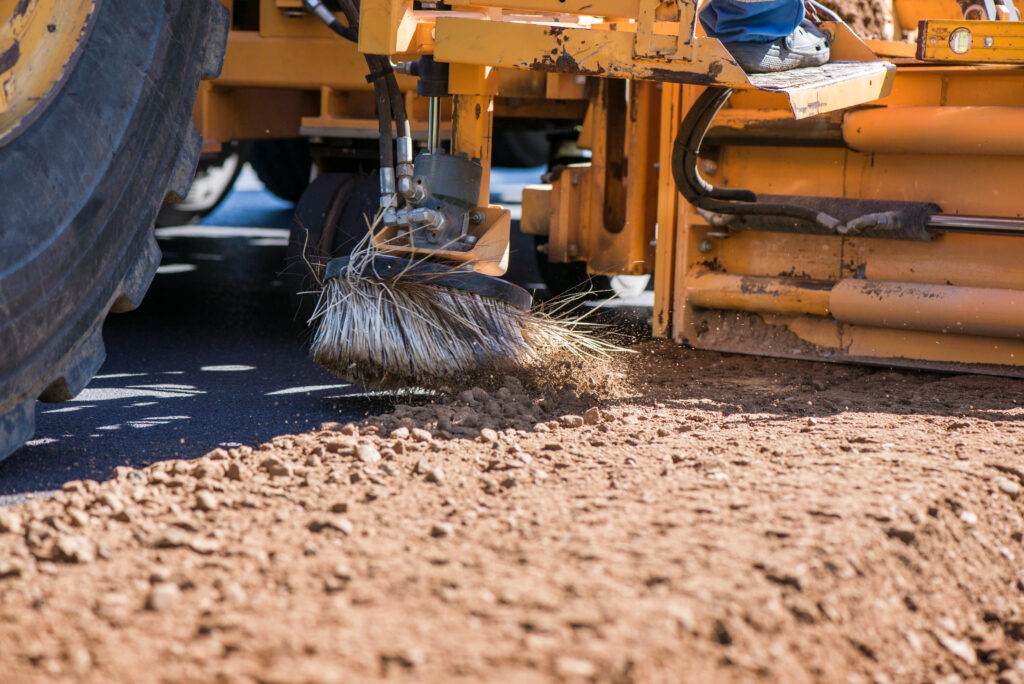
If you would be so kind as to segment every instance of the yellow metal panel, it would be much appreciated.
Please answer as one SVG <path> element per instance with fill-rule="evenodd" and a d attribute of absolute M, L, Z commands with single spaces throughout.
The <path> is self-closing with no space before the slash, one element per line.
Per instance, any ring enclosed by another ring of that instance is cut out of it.
<path fill-rule="evenodd" d="M 549 25 L 484 21 L 453 17 L 438 17 L 435 36 L 435 57 L 448 62 L 536 69 L 586 75 L 666 81 L 716 83 L 738 87 L 750 87 L 746 76 L 718 41 L 706 38 L 695 39 L 693 61 L 649 59 L 634 57 L 634 35 L 628 32 Z"/>
<path fill-rule="evenodd" d="M 362 0 L 360 7 L 359 51 L 368 54 L 390 55 L 403 52 L 415 33 L 416 23 L 413 13 L 413 2 L 409 0 Z"/>
<path fill-rule="evenodd" d="M 666 143 L 673 140 L 683 117 L 680 86 L 672 84 L 664 84 L 662 88 L 660 117 L 659 122 L 661 143 L 659 151 L 657 227 L 654 279 L 654 302 L 652 322 L 653 334 L 660 337 L 668 334 L 671 320 L 674 273 L 673 263 L 675 255 L 678 229 L 676 220 L 679 197 L 671 172 L 671 162 L 672 146 Z"/>

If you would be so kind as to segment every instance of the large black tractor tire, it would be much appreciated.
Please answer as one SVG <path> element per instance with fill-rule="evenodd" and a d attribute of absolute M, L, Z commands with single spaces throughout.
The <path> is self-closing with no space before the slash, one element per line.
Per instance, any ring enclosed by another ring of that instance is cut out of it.
<path fill-rule="evenodd" d="M 253 142 L 250 162 L 255 172 L 268 191 L 285 201 L 297 203 L 310 183 L 313 161 L 307 139 L 272 139 Z"/>
<path fill-rule="evenodd" d="M 36 399 L 62 402 L 81 392 L 105 358 L 100 329 L 108 312 L 128 311 L 139 304 L 156 271 L 161 256 L 153 235 L 154 219 L 166 195 L 179 200 L 187 195 L 203 143 L 191 119 L 199 79 L 219 74 L 228 31 L 228 11 L 218 0 L 101 0 L 71 73 L 35 121 L 0 149 L 0 458 L 7 456 L 33 435 Z"/>

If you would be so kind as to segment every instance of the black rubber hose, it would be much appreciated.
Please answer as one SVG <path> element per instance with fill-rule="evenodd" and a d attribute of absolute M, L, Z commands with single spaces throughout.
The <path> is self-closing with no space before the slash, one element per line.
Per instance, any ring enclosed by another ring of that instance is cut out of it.
<path fill-rule="evenodd" d="M 350 23 L 351 28 L 344 26 L 323 4 L 320 0 L 303 0 L 307 9 L 312 12 L 337 34 L 347 40 L 354 42 L 358 42 L 358 33 L 356 28 Z"/>
<path fill-rule="evenodd" d="M 758 202 L 756 193 L 744 189 L 716 188 L 700 176 L 697 165 L 701 144 L 714 118 L 733 93 L 733 89 L 722 87 L 709 87 L 700 95 L 683 120 L 674 141 L 672 157 L 672 174 L 677 188 L 688 202 L 699 208 L 716 213 L 738 215 L 763 215 L 786 216 L 806 220 L 833 231 L 842 226 L 842 222 L 832 216 L 804 207 Z"/>
<path fill-rule="evenodd" d="M 392 121 L 395 122 L 399 136 L 411 136 L 411 130 L 403 97 L 396 80 L 393 69 L 387 56 L 367 54 L 365 57 L 374 87 L 377 104 L 380 133 L 380 159 L 382 168 L 392 168 L 394 164 L 394 152 L 392 138 Z M 359 5 L 352 0 L 340 0 L 340 6 L 350 25 L 358 32 L 359 18 Z"/>

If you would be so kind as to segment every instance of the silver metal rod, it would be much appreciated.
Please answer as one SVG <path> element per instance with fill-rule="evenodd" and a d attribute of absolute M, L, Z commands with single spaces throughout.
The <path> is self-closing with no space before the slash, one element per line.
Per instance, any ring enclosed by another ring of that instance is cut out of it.
<path fill-rule="evenodd" d="M 1024 235 L 1024 219 L 996 217 L 968 216 L 941 214 L 936 214 L 929 217 L 926 222 L 926 227 L 930 230 L 945 232 L 968 233 L 998 235 Z"/>
<path fill-rule="evenodd" d="M 427 151 L 431 154 L 436 154 L 438 147 L 440 128 L 440 97 L 430 97 L 428 100 L 428 116 L 427 139 Z"/>

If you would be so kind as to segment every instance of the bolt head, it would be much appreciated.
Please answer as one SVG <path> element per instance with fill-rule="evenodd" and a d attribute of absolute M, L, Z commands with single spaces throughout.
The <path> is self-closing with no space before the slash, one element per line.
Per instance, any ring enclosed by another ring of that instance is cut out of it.
<path fill-rule="evenodd" d="M 708 254 L 714 250 L 714 245 L 712 241 L 706 238 L 699 240 L 697 247 L 698 251 L 703 254 Z"/>
<path fill-rule="evenodd" d="M 477 209 L 471 212 L 469 216 L 470 222 L 476 225 L 482 224 L 486 217 L 485 213 L 481 210 Z"/>

